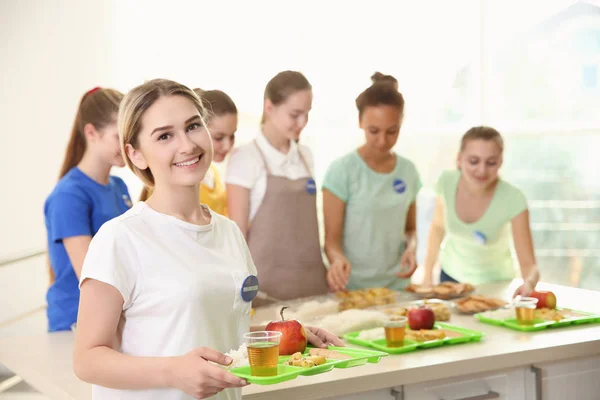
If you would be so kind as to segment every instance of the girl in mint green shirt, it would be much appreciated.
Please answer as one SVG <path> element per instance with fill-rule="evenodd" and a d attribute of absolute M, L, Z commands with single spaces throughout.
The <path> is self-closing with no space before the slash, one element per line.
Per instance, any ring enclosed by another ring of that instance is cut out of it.
<path fill-rule="evenodd" d="M 386 287 L 398 290 L 404 288 L 417 266 L 415 253 L 416 245 L 416 199 L 421 183 L 417 170 L 411 161 L 396 154 L 392 150 L 398 139 L 404 110 L 404 99 L 397 89 L 397 81 L 392 77 L 376 73 L 372 78 L 373 84 L 356 98 L 360 126 L 365 132 L 366 143 L 356 150 L 334 161 L 325 175 L 323 186 L 323 205 L 325 225 L 325 250 L 330 263 L 327 279 L 330 288 L 334 291 L 375 287 Z"/>
<path fill-rule="evenodd" d="M 502 164 L 503 142 L 501 135 L 495 129 L 488 127 L 474 127 L 463 136 L 457 162 L 458 170 L 444 171 L 436 184 L 437 201 L 429 238 L 428 249 L 425 261 L 425 284 L 431 284 L 433 267 L 439 257 L 442 269 L 439 281 L 457 281 L 478 284 L 514 279 L 516 275 L 510 245 L 512 235 L 524 283 L 516 292 L 527 297 L 540 279 L 534 253 L 526 198 L 520 190 L 498 176 L 498 170 Z"/>

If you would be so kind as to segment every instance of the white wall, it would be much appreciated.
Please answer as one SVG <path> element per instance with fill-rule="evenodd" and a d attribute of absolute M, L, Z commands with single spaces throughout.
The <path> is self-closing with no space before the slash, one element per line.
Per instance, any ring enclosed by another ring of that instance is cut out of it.
<path fill-rule="evenodd" d="M 110 68 L 114 61 L 111 57 L 111 3 L 102 1 L 92 2 L 50 0 L 42 1 L 0 1 L 0 88 L 0 103 L 2 107 L 2 147 L 0 161 L 0 185 L 2 194 L 0 198 L 0 260 L 45 246 L 45 232 L 43 220 L 43 202 L 55 182 L 79 99 L 84 92 L 95 85 L 112 85 Z"/>

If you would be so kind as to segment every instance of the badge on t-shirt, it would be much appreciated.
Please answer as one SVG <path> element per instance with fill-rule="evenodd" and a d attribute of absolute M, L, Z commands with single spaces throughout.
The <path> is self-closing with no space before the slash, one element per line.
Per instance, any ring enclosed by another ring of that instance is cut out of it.
<path fill-rule="evenodd" d="M 311 178 L 309 178 L 306 183 L 306 189 L 307 193 L 311 194 L 311 195 L 316 193 L 317 189 L 315 180 Z"/>
<path fill-rule="evenodd" d="M 126 206 L 130 208 L 133 206 L 132 202 L 128 195 L 124 194 L 123 193 L 122 198 Z"/>
<path fill-rule="evenodd" d="M 246 302 L 251 302 L 256 296 L 259 290 L 259 286 L 258 279 L 256 275 L 248 275 L 245 279 L 241 287 L 241 295 L 242 299 Z"/>
<path fill-rule="evenodd" d="M 473 234 L 474 239 L 480 244 L 484 245 L 487 241 L 485 234 L 479 231 L 474 231 Z"/>
<path fill-rule="evenodd" d="M 393 187 L 394 191 L 400 194 L 405 192 L 406 188 L 406 184 L 403 180 L 399 179 L 395 179 L 393 183 Z"/>

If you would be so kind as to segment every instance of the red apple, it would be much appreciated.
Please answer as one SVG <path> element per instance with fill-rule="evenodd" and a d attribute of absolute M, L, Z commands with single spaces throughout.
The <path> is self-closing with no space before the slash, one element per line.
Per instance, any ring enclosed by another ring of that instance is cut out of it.
<path fill-rule="evenodd" d="M 407 314 L 408 318 L 408 322 L 410 329 L 414 330 L 427 329 L 429 330 L 433 328 L 435 321 L 435 315 L 431 308 L 424 306 L 419 307 L 410 309 Z"/>
<path fill-rule="evenodd" d="M 532 291 L 529 297 L 537 298 L 538 302 L 536 308 L 544 308 L 555 309 L 557 301 L 556 297 L 554 293 L 550 291 Z"/>
<path fill-rule="evenodd" d="M 297 319 L 285 320 L 282 312 L 288 307 L 282 307 L 280 313 L 281 317 L 281 321 L 271 321 L 265 328 L 266 331 L 278 331 L 282 333 L 280 341 L 279 350 L 279 355 L 291 355 L 297 352 L 304 353 L 307 345 L 307 335 L 304 327 Z"/>

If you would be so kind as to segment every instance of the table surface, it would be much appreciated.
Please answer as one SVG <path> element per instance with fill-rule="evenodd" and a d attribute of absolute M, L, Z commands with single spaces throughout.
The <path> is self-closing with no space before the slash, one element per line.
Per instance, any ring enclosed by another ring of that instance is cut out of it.
<path fill-rule="evenodd" d="M 600 324 L 594 324 L 545 330 L 537 333 L 524 333 L 481 323 L 471 316 L 453 314 L 450 323 L 484 332 L 485 336 L 481 342 L 436 348 L 383 358 L 379 363 L 346 369 L 335 369 L 330 372 L 311 377 L 299 377 L 292 381 L 270 386 L 250 385 L 243 389 L 244 399 L 279 399 L 283 396 L 293 394 L 294 398 L 315 399 L 395 386 L 480 373 L 540 363 L 600 354 Z M 72 331 L 32 336 L 17 336 L 0 339 L 0 362 L 42 393 L 52 399 L 70 399 L 85 400 L 91 398 L 91 385 L 80 381 L 74 374 L 72 364 L 74 337 Z M 538 290 L 551 290 L 556 294 L 561 307 L 600 313 L 600 292 L 540 283 Z M 481 285 L 476 289 L 478 293 L 509 300 L 518 282 Z M 269 315 L 276 315 L 275 309 L 266 309 L 258 311 L 255 320 L 260 320 Z"/>

